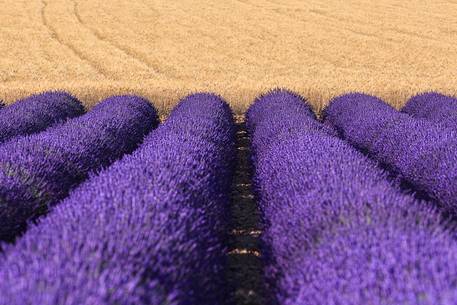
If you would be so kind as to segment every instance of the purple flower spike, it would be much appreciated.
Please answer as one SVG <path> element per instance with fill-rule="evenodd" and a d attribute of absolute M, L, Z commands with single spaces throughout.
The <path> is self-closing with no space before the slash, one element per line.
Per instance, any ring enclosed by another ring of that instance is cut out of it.
<path fill-rule="evenodd" d="M 205 305 L 224 304 L 225 298 L 224 270 L 226 257 L 224 243 L 227 232 L 228 206 L 234 157 L 234 125 L 231 111 L 223 99 L 211 94 L 195 94 L 185 98 L 178 104 L 167 121 L 147 137 L 142 145 L 131 155 L 126 156 L 80 186 L 37 224 L 30 228 L 15 246 L 7 246 L 4 259 L 0 264 L 0 304 L 80 305 L 99 304 Z"/>
<path fill-rule="evenodd" d="M 65 92 L 51 91 L 30 96 L 24 99 L 17 101 L 13 104 L 3 108 L 0 111 L 0 143 L 4 142 L 18 136 L 36 133 L 44 130 L 49 127 L 57 124 L 71 118 L 84 114 L 84 108 L 78 99 Z"/>
<path fill-rule="evenodd" d="M 335 131 L 316 121 L 314 113 L 311 108 L 302 97 L 288 90 L 282 89 L 276 89 L 258 97 L 253 103 L 246 113 L 246 122 L 249 132 L 253 134 L 255 132 L 257 136 L 252 138 L 253 156 L 254 160 L 257 154 L 266 149 L 274 142 L 280 140 L 285 140 L 310 129 L 332 135 L 336 135 Z M 274 120 L 275 125 L 271 124 Z"/>
<path fill-rule="evenodd" d="M 133 151 L 151 129 L 157 125 L 158 121 L 156 110 L 147 100 L 133 96 L 115 96 L 101 102 L 85 115 L 69 120 L 65 123 L 54 127 L 40 133 L 16 138 L 0 146 L 0 224 L 0 240 L 11 241 L 25 229 L 27 221 L 33 220 L 47 211 L 50 206 L 66 196 L 71 189 L 88 177 L 89 173 L 108 165 L 126 153 Z"/>
<path fill-rule="evenodd" d="M 272 304 L 290 305 L 309 304 L 350 304 L 443 305 L 454 304 L 457 297 L 457 244 L 452 233 L 442 224 L 442 216 L 430 203 L 417 201 L 412 197 L 402 193 L 390 183 L 385 172 L 372 161 L 346 143 L 317 126 L 319 122 L 310 123 L 314 115 L 295 111 L 304 101 L 292 95 L 283 99 L 297 106 L 284 108 L 279 105 L 270 108 L 268 95 L 259 99 L 252 106 L 257 112 L 248 112 L 248 124 L 254 151 L 254 182 L 264 225 L 262 236 L 266 279 L 272 294 Z M 284 137 L 283 130 L 293 130 L 296 124 L 301 124 L 301 131 Z M 360 132 L 359 141 L 365 141 L 361 133 L 371 126 L 363 121 L 365 129 Z M 392 110 L 380 102 L 379 107 L 387 112 Z M 259 140 L 266 136 L 274 138 L 267 142 Z M 262 124 L 269 125 L 268 129 L 258 128 Z M 349 119 L 349 113 L 338 112 Z M 308 122 L 308 129 L 303 122 Z"/>
<path fill-rule="evenodd" d="M 348 94 L 333 99 L 325 111 L 325 117 L 326 123 L 335 127 L 343 138 L 359 149 L 366 152 L 369 156 L 385 165 L 413 187 L 415 191 L 427 194 L 427 197 L 433 199 L 450 212 L 457 213 L 457 133 L 453 130 L 433 123 L 424 119 L 416 119 L 405 113 L 399 112 L 376 97 L 360 94 Z"/>
<path fill-rule="evenodd" d="M 419 94 L 409 99 L 401 111 L 415 117 L 428 120 L 441 125 L 442 126 L 457 130 L 457 99 L 435 92 L 429 92 L 425 93 Z"/>

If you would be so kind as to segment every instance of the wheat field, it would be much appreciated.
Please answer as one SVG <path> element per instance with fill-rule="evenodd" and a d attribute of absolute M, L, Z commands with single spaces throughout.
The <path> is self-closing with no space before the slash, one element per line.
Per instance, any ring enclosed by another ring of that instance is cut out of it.
<path fill-rule="evenodd" d="M 80 0 L 23 0 L 19 1 L 1 0 L 2 14 L 0 21 L 0 98 L 8 103 L 34 92 L 50 89 L 67 89 L 90 106 L 104 97 L 117 93 L 138 93 L 150 99 L 165 113 L 185 94 L 198 90 L 215 91 L 228 100 L 236 112 L 243 112 L 256 94 L 273 87 L 286 87 L 305 95 L 319 111 L 332 96 L 355 90 L 376 94 L 397 107 L 414 93 L 432 89 L 455 95 L 457 90 L 454 64 L 457 60 L 457 1 L 389 0 L 382 1 L 294 0 L 181 1 L 152 0 Z"/>

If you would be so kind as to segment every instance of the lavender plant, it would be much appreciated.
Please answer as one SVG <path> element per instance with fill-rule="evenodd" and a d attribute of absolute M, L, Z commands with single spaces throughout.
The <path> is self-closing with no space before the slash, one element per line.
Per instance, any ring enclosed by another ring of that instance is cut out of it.
<path fill-rule="evenodd" d="M 363 94 L 346 94 L 332 100 L 324 115 L 326 123 L 335 127 L 343 138 L 381 163 L 413 187 L 413 190 L 438 203 L 445 209 L 453 213 L 457 213 L 457 135 L 454 130 L 435 124 L 424 119 L 416 119 L 407 114 L 399 112 L 376 97 Z"/>
<path fill-rule="evenodd" d="M 223 304 L 225 297 L 224 268 L 226 255 L 224 244 L 228 218 L 227 213 L 234 154 L 234 126 L 230 109 L 224 101 L 212 94 L 201 93 L 185 97 L 173 111 L 167 121 L 147 137 L 141 147 L 81 185 L 20 239 L 15 246 L 6 247 L 4 260 L 0 264 L 0 304 L 80 305 L 85 304 L 200 304 Z"/>
<path fill-rule="evenodd" d="M 334 130 L 316 121 L 316 118 L 313 111 L 303 98 L 292 91 L 281 89 L 276 89 L 271 92 L 260 96 L 256 99 L 248 110 L 246 115 L 247 119 L 246 122 L 248 130 L 252 133 L 256 132 L 257 136 L 252 138 L 252 150 L 253 158 L 262 150 L 267 149 L 270 145 L 276 141 L 281 141 L 311 129 L 315 131 L 319 131 L 331 135 L 337 135 Z M 274 120 L 275 126 L 270 125 Z M 296 113 L 292 117 L 290 113 Z"/>
<path fill-rule="evenodd" d="M 87 178 L 90 173 L 108 165 L 126 153 L 133 151 L 151 129 L 157 125 L 158 118 L 154 107 L 146 100 L 133 96 L 115 96 L 101 102 L 85 115 L 69 120 L 65 123 L 38 134 L 16 138 L 0 146 L 0 229 L 0 240 L 11 241 L 25 229 L 27 221 L 33 220 L 47 211 L 49 207 L 66 196 L 71 189 Z"/>
<path fill-rule="evenodd" d="M 412 115 L 416 118 L 420 118 L 428 120 L 441 125 L 442 126 L 453 129 L 457 129 L 457 99 L 452 97 L 435 92 L 427 92 L 416 95 L 410 98 L 402 109 L 402 112 Z"/>
<path fill-rule="evenodd" d="M 65 92 L 55 91 L 51 91 L 33 95 L 18 101 L 0 110 L 0 143 L 4 142 L 17 136 L 35 133 L 42 131 L 49 127 L 57 124 L 69 119 L 80 115 L 84 113 L 84 108 L 78 99 Z"/>
<path fill-rule="evenodd" d="M 265 273 L 275 304 L 403 304 L 454 304 L 457 296 L 457 246 L 452 233 L 442 222 L 442 216 L 430 203 L 417 201 L 391 185 L 384 171 L 362 154 L 318 125 L 311 113 L 295 111 L 297 107 L 307 107 L 302 99 L 282 90 L 271 92 L 257 99 L 246 115 L 254 151 L 254 182 L 263 220 L 263 255 L 266 268 Z M 302 124 L 301 132 L 281 133 L 280 130 L 293 130 L 296 123 Z M 260 140 L 266 136 L 275 138 L 267 142 Z M 284 122 L 283 118 L 291 118 Z"/>

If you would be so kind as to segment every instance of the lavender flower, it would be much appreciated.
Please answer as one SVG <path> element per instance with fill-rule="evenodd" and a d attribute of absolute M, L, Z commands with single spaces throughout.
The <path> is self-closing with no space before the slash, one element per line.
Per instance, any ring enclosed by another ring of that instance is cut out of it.
<path fill-rule="evenodd" d="M 266 278 L 276 304 L 404 304 L 454 304 L 457 294 L 457 244 L 452 234 L 442 223 L 442 216 L 430 203 L 417 201 L 413 198 L 401 192 L 390 183 L 385 172 L 373 162 L 344 142 L 325 131 L 324 127 L 316 128 L 320 123 L 311 121 L 313 115 L 305 112 L 299 113 L 294 109 L 304 103 L 302 99 L 276 91 L 262 97 L 254 103 L 257 113 L 249 111 L 247 116 L 249 129 L 253 144 L 255 173 L 254 182 L 264 225 L 262 236 Z M 302 124 L 301 131 L 284 136 L 274 130 L 293 130 L 295 124 Z M 275 107 L 269 107 L 272 99 L 277 99 L 279 95 L 283 101 Z M 268 142 L 260 141 L 267 134 L 273 138 Z M 265 124 L 270 129 L 262 129 L 258 127 Z M 296 107 L 282 107 L 286 105 L 296 104 Z M 268 111 L 262 111 L 264 105 Z"/>
<path fill-rule="evenodd" d="M 401 179 L 413 186 L 415 191 L 425 194 L 427 198 L 435 200 L 444 208 L 454 213 L 457 211 L 457 134 L 454 130 L 435 124 L 424 119 L 416 119 L 404 113 L 399 112 L 376 97 L 360 94 L 349 94 L 334 98 L 325 111 L 325 117 L 326 123 L 335 127 L 343 138 L 376 160 L 382 163 L 393 172 L 399 175 Z"/>
<path fill-rule="evenodd" d="M 51 91 L 30 96 L 24 99 L 17 101 L 13 104 L 3 108 L 0 111 L 0 143 L 4 142 L 17 136 L 35 133 L 42 131 L 49 127 L 57 124 L 69 119 L 80 115 L 84 113 L 84 108 L 79 100 L 67 93 L 57 91 L 55 92 Z"/>
<path fill-rule="evenodd" d="M 167 121 L 145 139 L 144 144 L 131 155 L 125 157 L 80 186 L 19 240 L 16 245 L 5 248 L 5 258 L 0 264 L 0 304 L 56 304 L 63 305 L 78 304 L 200 304 L 223 304 L 225 297 L 224 269 L 226 256 L 224 244 L 227 227 L 227 213 L 234 154 L 234 128 L 231 111 L 225 102 L 215 95 L 202 93 L 185 97 L 175 109 Z"/>
<path fill-rule="evenodd" d="M 0 146 L 0 224 L 0 239 L 10 241 L 25 229 L 26 222 L 34 219 L 47 211 L 50 206 L 66 196 L 71 189 L 87 178 L 91 171 L 96 171 L 104 166 L 108 165 L 126 153 L 133 151 L 142 140 L 144 136 L 157 124 L 157 116 L 156 111 L 149 102 L 141 98 L 133 96 L 116 96 L 104 100 L 85 115 L 69 120 L 65 123 L 38 134 L 16 138 Z"/>
<path fill-rule="evenodd" d="M 457 99 L 435 92 L 428 92 L 414 96 L 407 101 L 406 105 L 402 108 L 402 112 L 412 115 L 416 118 L 420 118 L 428 120 L 448 128 L 457 129 Z"/>

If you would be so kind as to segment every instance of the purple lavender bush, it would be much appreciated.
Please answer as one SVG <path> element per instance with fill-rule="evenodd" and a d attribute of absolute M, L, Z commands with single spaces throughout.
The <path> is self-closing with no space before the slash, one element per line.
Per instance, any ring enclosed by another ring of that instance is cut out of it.
<path fill-rule="evenodd" d="M 301 133 L 310 129 L 323 132 L 332 135 L 336 135 L 334 130 L 325 126 L 317 121 L 313 111 L 302 97 L 291 91 L 283 89 L 275 89 L 270 92 L 260 96 L 253 102 L 252 106 L 248 109 L 246 122 L 248 130 L 252 133 L 255 131 L 259 135 L 251 140 L 253 159 L 260 150 L 268 148 L 274 142 L 280 140 L 284 140 L 290 137 Z M 270 125 L 273 120 L 276 122 L 275 126 Z M 292 112 L 297 114 L 293 116 L 289 115 Z"/>
<path fill-rule="evenodd" d="M 274 298 L 273 304 L 398 304 L 454 304 L 457 297 L 457 244 L 451 233 L 442 223 L 442 215 L 426 202 L 419 202 L 390 185 L 385 173 L 373 162 L 344 142 L 325 131 L 324 127 L 316 128 L 317 121 L 312 122 L 313 115 L 305 112 L 300 113 L 288 104 L 302 107 L 303 100 L 280 91 L 273 91 L 257 100 L 247 114 L 247 124 L 254 148 L 255 185 L 264 227 L 262 235 L 266 279 Z M 297 121 L 303 126 L 302 131 L 285 136 L 274 129 L 287 130 L 285 126 L 290 121 L 292 131 Z M 280 136 L 277 140 L 260 141 L 266 134 L 270 137 Z M 277 108 L 271 107 L 272 99 L 277 101 Z M 303 122 L 309 122 L 307 131 Z M 283 114 L 278 116 L 275 109 Z M 262 111 L 264 104 L 267 110 Z"/>
<path fill-rule="evenodd" d="M 418 192 L 426 194 L 427 198 L 435 200 L 444 208 L 453 213 L 457 213 L 457 135 L 455 131 L 422 119 L 416 119 L 404 113 L 399 112 L 376 97 L 363 94 L 346 94 L 332 100 L 330 104 L 326 109 L 324 115 L 326 123 L 335 127 L 343 138 L 378 161 L 397 174 Z"/>
<path fill-rule="evenodd" d="M 151 129 L 157 125 L 158 119 L 156 111 L 152 105 L 146 100 L 135 96 L 115 96 L 101 102 L 85 115 L 69 120 L 65 123 L 49 129 L 41 133 L 16 138 L 0 146 L 0 224 L 0 240 L 11 241 L 26 228 L 26 222 L 34 219 L 47 211 L 49 207 L 66 196 L 71 189 L 87 178 L 91 171 L 96 171 L 118 159 L 124 154 L 133 151 Z"/>
<path fill-rule="evenodd" d="M 0 111 L 0 143 L 4 142 L 17 136 L 35 133 L 42 131 L 49 127 L 66 120 L 80 115 L 84 113 L 84 108 L 78 99 L 65 92 L 51 91 L 30 96 L 26 98 L 17 101 L 13 104 L 3 108 Z"/>
<path fill-rule="evenodd" d="M 435 92 L 427 92 L 416 95 L 410 98 L 402 109 L 402 112 L 406 113 L 414 117 L 428 120 L 446 127 L 448 128 L 457 129 L 457 99 L 452 97 Z"/>
<path fill-rule="evenodd" d="M 224 304 L 224 268 L 226 256 L 224 244 L 228 218 L 227 213 L 234 156 L 234 126 L 231 111 L 225 102 L 215 95 L 201 93 L 185 97 L 172 112 L 168 120 L 149 136 L 133 154 L 125 157 L 81 185 L 29 230 L 14 246 L 8 245 L 0 265 L 0 304 L 80 305 L 85 304 L 170 304 L 192 304 L 205 305 Z"/>

